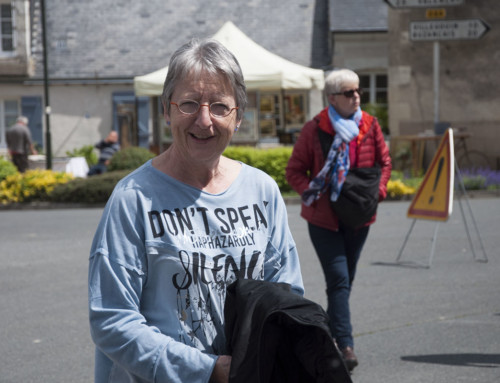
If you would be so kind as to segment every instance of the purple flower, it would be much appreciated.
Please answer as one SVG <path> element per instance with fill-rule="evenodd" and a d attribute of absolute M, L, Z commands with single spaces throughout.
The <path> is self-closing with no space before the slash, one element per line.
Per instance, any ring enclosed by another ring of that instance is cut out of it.
<path fill-rule="evenodd" d="M 464 184 L 467 189 L 491 189 L 500 188 L 500 171 L 489 169 L 491 168 L 478 168 L 476 169 L 464 169 L 461 173 L 463 180 Z"/>

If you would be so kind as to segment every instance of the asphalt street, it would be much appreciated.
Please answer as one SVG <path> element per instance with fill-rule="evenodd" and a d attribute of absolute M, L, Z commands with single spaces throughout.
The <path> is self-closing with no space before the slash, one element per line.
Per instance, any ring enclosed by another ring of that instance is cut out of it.
<path fill-rule="evenodd" d="M 477 262 L 472 254 L 459 204 L 455 201 L 453 214 L 448 221 L 438 225 L 433 221 L 418 220 L 411 232 L 399 263 L 395 262 L 412 222 L 405 216 L 410 202 L 385 202 L 380 205 L 377 221 L 372 227 L 360 261 L 351 299 L 352 318 L 355 336 L 355 349 L 360 361 L 353 375 L 354 383 L 414 383 L 500 382 L 500 198 L 470 199 L 470 204 L 489 262 Z M 87 271 L 88 253 L 95 228 L 102 212 L 101 208 L 82 209 L 10 210 L 0 212 L 0 305 L 1 309 L 0 344 L 0 382 L 18 383 L 43 382 L 93 382 L 93 346 L 90 338 L 87 317 Z M 326 301 L 323 275 L 308 237 L 306 223 L 299 216 L 300 205 L 290 204 L 288 208 L 290 226 L 298 246 L 307 297 L 323 305 Z M 465 220 L 468 224 L 477 259 L 485 258 L 464 201 Z M 438 227 L 434 258 L 429 269 L 420 266 L 428 262 L 436 226 Z"/>

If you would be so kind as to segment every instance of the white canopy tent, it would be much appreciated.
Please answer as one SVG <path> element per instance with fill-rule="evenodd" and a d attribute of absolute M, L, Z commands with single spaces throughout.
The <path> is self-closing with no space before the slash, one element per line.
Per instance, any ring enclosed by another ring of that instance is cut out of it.
<path fill-rule="evenodd" d="M 229 21 L 212 37 L 220 42 L 233 53 L 240 63 L 248 90 L 271 90 L 316 89 L 320 90 L 324 88 L 324 74 L 322 70 L 314 69 L 296 64 L 270 52 L 257 44 L 236 27 L 232 22 Z M 161 96 L 164 82 L 168 71 L 168 66 L 151 73 L 134 78 L 134 88 L 136 96 Z"/>

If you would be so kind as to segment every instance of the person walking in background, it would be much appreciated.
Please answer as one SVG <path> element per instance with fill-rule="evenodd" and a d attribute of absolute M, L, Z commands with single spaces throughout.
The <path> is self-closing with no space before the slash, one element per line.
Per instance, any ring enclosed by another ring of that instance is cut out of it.
<path fill-rule="evenodd" d="M 369 227 L 375 220 L 375 215 L 369 217 L 368 221 L 359 227 L 353 227 L 340 220 L 330 204 L 337 200 L 350 169 L 379 167 L 380 181 L 375 184 L 375 205 L 386 197 L 386 186 L 390 176 L 392 166 L 388 148 L 376 118 L 361 110 L 360 105 L 360 96 L 362 91 L 359 87 L 359 78 L 355 72 L 346 69 L 332 71 L 325 80 L 325 92 L 329 105 L 304 126 L 296 143 L 286 169 L 286 177 L 291 187 L 302 196 L 301 216 L 308 222 L 309 235 L 322 266 L 326 282 L 328 303 L 327 312 L 330 318 L 330 325 L 333 336 L 343 355 L 347 368 L 351 370 L 358 365 L 358 360 L 354 352 L 354 345 L 350 315 L 349 298 L 355 275 L 357 263 L 369 231 Z"/>
<path fill-rule="evenodd" d="M 16 119 L 16 123 L 6 131 L 6 139 L 9 153 L 13 162 L 19 171 L 19 172 L 24 173 L 29 167 L 28 155 L 31 154 L 39 154 L 38 153 L 33 144 L 30 131 L 28 127 L 28 118 L 24 116 L 20 116 Z"/>
<path fill-rule="evenodd" d="M 228 382 L 232 357 L 227 354 L 224 327 L 225 287 L 240 278 L 287 283 L 296 294 L 303 295 L 304 291 L 297 251 L 288 224 L 286 207 L 276 182 L 264 172 L 221 155 L 240 125 L 247 102 L 246 90 L 241 69 L 235 57 L 220 43 L 214 40 L 193 40 L 172 54 L 162 96 L 164 119 L 172 128 L 173 142 L 168 149 L 120 181 L 110 197 L 95 235 L 91 249 L 89 269 L 89 310 L 91 334 L 96 345 L 95 382 Z"/>
<path fill-rule="evenodd" d="M 118 134 L 116 131 L 112 130 L 105 139 L 98 142 L 95 146 L 100 152 L 98 163 L 89 169 L 88 176 L 105 173 L 112 157 L 116 152 L 120 150 L 120 145 L 118 141 Z"/>

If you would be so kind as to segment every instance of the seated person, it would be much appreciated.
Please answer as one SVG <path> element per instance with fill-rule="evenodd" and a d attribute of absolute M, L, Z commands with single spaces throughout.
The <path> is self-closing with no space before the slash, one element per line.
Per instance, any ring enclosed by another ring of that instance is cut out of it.
<path fill-rule="evenodd" d="M 100 150 L 99 160 L 97 164 L 91 167 L 88 173 L 88 176 L 105 173 L 112 157 L 120 149 L 120 145 L 118 141 L 118 133 L 115 131 L 111 131 L 106 138 L 97 143 L 95 147 Z"/>

